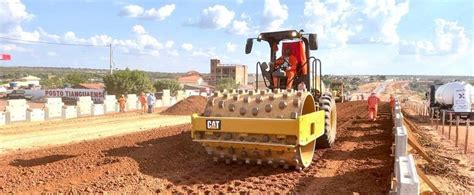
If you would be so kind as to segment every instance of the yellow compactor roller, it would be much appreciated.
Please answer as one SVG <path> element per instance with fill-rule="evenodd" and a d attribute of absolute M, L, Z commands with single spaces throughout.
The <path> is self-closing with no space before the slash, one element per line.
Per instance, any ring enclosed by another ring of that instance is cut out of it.
<path fill-rule="evenodd" d="M 321 68 L 319 60 L 309 56 L 309 50 L 317 50 L 316 34 L 305 34 L 301 31 L 285 31 L 261 33 L 258 38 L 247 39 L 246 54 L 251 52 L 253 40 L 269 42 L 270 47 L 270 64 L 257 62 L 257 86 L 258 82 L 258 70 L 261 70 L 265 89 L 247 90 L 226 90 L 214 93 L 208 100 L 207 105 L 203 113 L 192 115 L 192 139 L 205 147 L 207 153 L 213 156 L 214 162 L 222 161 L 228 163 L 267 164 L 286 168 L 293 167 L 301 169 L 311 164 L 315 148 L 326 148 L 332 145 L 336 136 L 336 110 L 335 103 L 330 93 L 324 91 L 324 87 L 320 80 Z M 277 59 L 276 55 L 280 42 L 284 51 L 289 50 L 298 60 L 297 64 L 289 64 L 297 67 L 295 77 L 289 78 L 280 73 L 287 71 L 288 67 L 281 71 L 281 67 L 274 63 Z M 292 86 L 286 86 L 288 79 L 293 79 Z M 278 83 L 274 83 L 274 77 L 278 77 Z M 316 70 L 319 64 L 319 76 Z"/>

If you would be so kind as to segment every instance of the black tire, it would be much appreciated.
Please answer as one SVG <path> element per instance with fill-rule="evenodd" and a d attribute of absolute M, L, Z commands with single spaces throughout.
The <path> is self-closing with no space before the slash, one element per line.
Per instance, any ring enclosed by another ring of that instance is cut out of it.
<path fill-rule="evenodd" d="M 320 101 L 320 106 L 321 110 L 324 110 L 325 114 L 324 134 L 318 138 L 317 137 L 316 144 L 316 148 L 320 149 L 325 148 L 330 148 L 333 144 L 335 142 L 336 136 L 336 125 L 337 121 L 336 104 L 334 100 L 332 99 L 328 99 L 327 96 L 325 97 L 321 97 Z"/>

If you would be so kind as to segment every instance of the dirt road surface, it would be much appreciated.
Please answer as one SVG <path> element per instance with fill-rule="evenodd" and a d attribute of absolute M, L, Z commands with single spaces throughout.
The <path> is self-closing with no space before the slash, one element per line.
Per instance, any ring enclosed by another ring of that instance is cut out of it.
<path fill-rule="evenodd" d="M 0 126 L 0 155 L 4 154 L 10 151 L 33 149 L 53 145 L 57 145 L 88 140 L 117 135 L 142 131 L 153 128 L 184 124 L 190 122 L 190 116 L 167 116 L 156 114 L 144 114 L 137 112 L 131 112 L 127 113 L 118 113 L 96 117 L 85 117 L 73 119 L 38 122 L 15 123 L 10 125 Z"/>
<path fill-rule="evenodd" d="M 11 152 L 0 158 L 0 193 L 63 192 L 126 192 L 133 193 L 180 192 L 184 193 L 199 192 L 203 193 L 212 192 L 257 192 L 291 192 L 335 194 L 358 192 L 374 194 L 387 194 L 390 183 L 390 174 L 393 168 L 393 157 L 390 157 L 392 140 L 391 132 L 392 126 L 388 105 L 384 104 L 380 109 L 380 119 L 375 122 L 367 121 L 366 103 L 357 101 L 338 104 L 338 138 L 332 149 L 317 150 L 311 166 L 302 171 L 298 171 L 254 165 L 242 165 L 219 163 L 215 164 L 200 145 L 191 141 L 189 125 L 160 128 L 149 131 L 134 133 L 119 137 L 113 137 L 27 152 Z"/>

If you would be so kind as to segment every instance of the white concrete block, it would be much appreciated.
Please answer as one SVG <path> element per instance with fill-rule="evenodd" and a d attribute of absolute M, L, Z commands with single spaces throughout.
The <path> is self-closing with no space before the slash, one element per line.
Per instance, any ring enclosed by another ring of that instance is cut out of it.
<path fill-rule="evenodd" d="M 163 107 L 163 101 L 161 100 L 156 100 L 155 104 L 155 108 L 158 108 Z"/>
<path fill-rule="evenodd" d="M 104 105 L 102 104 L 93 104 L 92 112 L 91 115 L 95 116 L 104 115 Z"/>
<path fill-rule="evenodd" d="M 78 110 L 77 112 L 77 107 L 75 106 L 64 106 L 62 109 L 62 118 L 64 119 L 77 118 Z"/>
<path fill-rule="evenodd" d="M 163 90 L 162 100 L 163 104 L 164 107 L 168 107 L 172 105 L 171 102 L 170 90 Z"/>
<path fill-rule="evenodd" d="M 137 106 L 138 98 L 136 95 L 137 94 L 127 94 L 126 112 L 127 111 L 137 110 L 139 107 Z"/>
<path fill-rule="evenodd" d="M 395 174 L 397 182 L 397 194 L 408 195 L 414 194 L 415 195 L 419 194 L 419 185 L 420 183 L 415 166 L 416 166 L 415 162 L 412 155 L 407 155 L 409 156 L 401 156 L 395 159 Z"/>
<path fill-rule="evenodd" d="M 92 111 L 93 102 L 90 96 L 81 96 L 83 97 L 79 97 L 79 99 L 77 102 L 77 112 L 78 112 L 77 116 L 91 115 Z"/>
<path fill-rule="evenodd" d="M 403 124 L 403 115 L 400 113 L 395 113 L 394 126 L 397 127 L 401 127 Z"/>
<path fill-rule="evenodd" d="M 176 97 L 171 97 L 170 103 L 170 107 L 171 106 L 177 103 L 177 101 Z"/>
<path fill-rule="evenodd" d="M 26 115 L 28 107 L 28 106 L 25 99 L 17 99 L 13 100 L 7 100 L 7 104 L 6 109 L 7 113 L 6 114 L 6 123 L 8 124 L 12 122 L 23 121 L 27 120 L 26 119 Z"/>
<path fill-rule="evenodd" d="M 406 128 L 403 126 L 399 127 L 396 127 L 395 138 L 395 156 L 397 157 L 402 156 L 406 156 L 407 154 L 408 135 L 407 132 Z"/>
<path fill-rule="evenodd" d="M 116 100 L 115 95 L 106 95 L 104 101 L 104 113 L 107 113 L 118 112 L 118 107 L 117 98 Z"/>
<path fill-rule="evenodd" d="M 186 98 L 185 96 L 185 92 L 181 90 L 179 91 L 177 91 L 176 100 L 178 102 Z"/>
<path fill-rule="evenodd" d="M 61 98 L 59 97 L 54 97 L 56 98 L 50 97 L 52 98 L 46 98 L 45 108 L 44 113 L 45 111 L 45 119 L 49 119 L 62 117 L 62 108 L 64 105 Z"/>
<path fill-rule="evenodd" d="M 5 112 L 0 112 L 0 126 L 5 125 L 6 125 L 6 117 Z"/>
<path fill-rule="evenodd" d="M 44 121 L 45 119 L 45 113 L 43 109 L 32 109 L 27 111 L 27 121 L 31 122 L 36 121 Z"/>

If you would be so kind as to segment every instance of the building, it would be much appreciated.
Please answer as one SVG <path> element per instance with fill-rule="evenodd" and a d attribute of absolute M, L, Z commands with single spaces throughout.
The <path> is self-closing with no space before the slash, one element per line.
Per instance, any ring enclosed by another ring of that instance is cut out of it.
<path fill-rule="evenodd" d="M 194 71 L 190 71 L 183 75 L 178 78 L 178 82 L 179 82 L 181 86 L 186 85 L 203 85 L 204 83 L 204 81 L 202 77 L 198 72 Z"/>
<path fill-rule="evenodd" d="M 14 81 L 9 84 L 11 88 L 32 88 L 39 87 L 40 85 L 40 81 L 41 79 L 37 77 L 29 75 L 29 76 L 24 77 L 18 80 Z"/>
<path fill-rule="evenodd" d="M 102 83 L 79 83 L 81 84 L 77 84 L 74 88 L 79 89 L 96 89 L 103 90 L 105 87 L 106 86 Z"/>
<path fill-rule="evenodd" d="M 221 64 L 219 59 L 211 59 L 210 62 L 210 73 L 209 84 L 215 86 L 221 78 L 222 79 L 227 78 L 231 78 L 235 80 L 236 84 L 245 85 L 249 84 L 248 83 L 248 70 L 246 65 L 230 64 Z"/>

